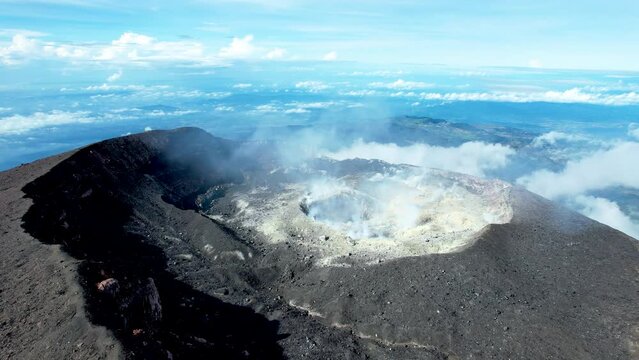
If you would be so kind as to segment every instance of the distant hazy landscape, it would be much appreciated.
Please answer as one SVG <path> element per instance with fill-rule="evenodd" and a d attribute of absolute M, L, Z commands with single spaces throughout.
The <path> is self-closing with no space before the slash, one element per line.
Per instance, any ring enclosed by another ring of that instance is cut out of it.
<path fill-rule="evenodd" d="M 283 69 L 280 63 L 242 63 L 206 71 L 196 68 L 104 70 L 72 80 L 17 82 L 14 86 L 1 88 L 0 107 L 0 167 L 4 169 L 103 139 L 153 129 L 167 129 L 182 126 L 198 126 L 218 136 L 240 140 L 269 140 L 290 142 L 289 136 L 304 129 L 308 140 L 297 144 L 306 152 L 319 154 L 323 151 L 351 152 L 352 157 L 377 158 L 391 162 L 404 162 L 504 180 L 516 183 L 634 236 L 639 237 L 639 174 L 634 167 L 639 148 L 639 74 L 615 71 L 568 71 L 518 68 L 484 68 L 468 70 L 439 66 L 428 67 L 409 65 L 386 68 L 335 62 L 291 62 Z"/>

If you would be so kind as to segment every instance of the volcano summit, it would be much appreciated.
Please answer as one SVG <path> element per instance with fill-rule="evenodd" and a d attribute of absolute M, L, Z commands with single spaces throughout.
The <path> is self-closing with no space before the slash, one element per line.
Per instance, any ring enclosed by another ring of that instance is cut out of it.
<path fill-rule="evenodd" d="M 281 163 L 270 144 L 248 144 L 220 139 L 194 127 L 167 131 L 154 131 L 108 140 L 0 173 L 1 225 L 0 274 L 0 358 L 191 358 L 432 359 L 521 358 L 542 359 L 631 359 L 639 357 L 639 247 L 635 239 L 510 184 L 442 171 L 361 159 L 341 160 L 314 158 L 293 165 Z"/>

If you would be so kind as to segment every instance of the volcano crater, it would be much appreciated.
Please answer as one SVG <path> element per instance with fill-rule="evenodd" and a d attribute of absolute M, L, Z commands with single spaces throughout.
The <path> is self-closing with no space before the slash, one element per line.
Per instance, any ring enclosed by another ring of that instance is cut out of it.
<path fill-rule="evenodd" d="M 260 182 L 240 187 L 228 193 L 223 201 L 215 203 L 207 210 L 211 217 L 229 227 L 248 229 L 266 244 L 287 243 L 315 258 L 315 264 L 321 266 L 348 266 L 354 263 L 373 264 L 388 259 L 458 251 L 470 245 L 489 224 L 506 224 L 513 217 L 509 199 L 510 184 L 495 180 L 485 180 L 470 176 L 433 169 L 425 169 L 402 165 L 392 165 L 378 161 L 358 160 L 336 161 L 323 159 L 320 166 L 314 164 L 275 170 L 259 176 Z M 232 207 L 232 211 L 221 211 L 221 206 Z"/>

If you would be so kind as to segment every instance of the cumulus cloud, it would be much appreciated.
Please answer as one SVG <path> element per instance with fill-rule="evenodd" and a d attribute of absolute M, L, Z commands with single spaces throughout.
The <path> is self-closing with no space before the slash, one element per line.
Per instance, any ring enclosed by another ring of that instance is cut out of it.
<path fill-rule="evenodd" d="M 152 37 L 141 34 L 126 32 L 117 39 L 112 41 L 110 45 L 104 46 L 98 49 L 97 54 L 91 54 L 91 59 L 97 61 L 121 63 L 143 63 L 164 61 L 199 62 L 207 60 L 204 45 L 195 41 L 160 41 Z"/>
<path fill-rule="evenodd" d="M 639 188 L 639 172 L 633 164 L 637 164 L 637 157 L 639 153 L 639 142 L 621 142 L 606 150 L 601 150 L 578 160 L 568 161 L 564 169 L 558 172 L 554 172 L 547 170 L 539 170 L 518 179 L 517 182 L 534 192 L 551 199 L 555 199 L 564 196 L 573 196 L 614 186 L 622 186 Z"/>
<path fill-rule="evenodd" d="M 249 83 L 240 83 L 233 85 L 233 88 L 240 89 L 247 89 L 252 87 L 253 85 Z"/>
<path fill-rule="evenodd" d="M 30 115 L 14 115 L 0 119 L 0 135 L 21 134 L 33 130 L 41 128 L 78 123 L 90 123 L 95 120 L 90 117 L 88 112 L 69 112 L 55 110 L 47 113 L 43 112 L 37 112 Z"/>
<path fill-rule="evenodd" d="M 631 123 L 628 127 L 628 135 L 637 139 L 639 139 L 639 124 L 633 123 Z"/>
<path fill-rule="evenodd" d="M 123 73 L 122 70 L 118 70 L 118 71 L 114 73 L 107 78 L 107 82 L 114 82 L 118 80 L 122 77 Z"/>
<path fill-rule="evenodd" d="M 574 88 L 563 91 L 527 92 L 464 92 L 442 93 L 430 93 L 412 94 L 412 96 L 418 96 L 424 100 L 455 101 L 476 101 L 499 102 L 515 102 L 519 103 L 536 102 L 569 103 L 583 103 L 605 105 L 634 105 L 639 104 L 639 93 L 633 91 L 620 93 L 596 92 L 580 88 Z"/>
<path fill-rule="evenodd" d="M 193 40 L 164 41 L 148 35 L 131 32 L 126 32 L 111 42 L 99 44 L 73 43 L 44 41 L 35 34 L 28 32 L 20 32 L 13 35 L 10 42 L 0 42 L 0 64 L 9 65 L 18 65 L 31 60 L 50 59 L 73 62 L 88 62 L 147 65 L 153 63 L 163 62 L 184 63 L 202 65 L 216 65 L 225 64 L 233 60 L 242 60 L 262 57 L 268 59 L 282 58 L 285 50 L 277 48 L 267 52 L 253 44 L 253 35 L 233 38 L 230 44 L 218 50 L 209 49 L 201 42 Z"/>
<path fill-rule="evenodd" d="M 20 33 L 13 35 L 10 43 L 0 47 L 0 61 L 6 65 L 14 65 L 23 61 L 28 57 L 37 55 L 38 41 L 24 34 Z"/>
<path fill-rule="evenodd" d="M 310 111 L 304 108 L 301 108 L 297 107 L 299 108 L 294 108 L 285 110 L 284 112 L 287 114 L 302 114 L 309 113 Z"/>
<path fill-rule="evenodd" d="M 125 85 L 107 84 L 106 83 L 99 85 L 91 85 L 84 88 L 84 90 L 91 91 L 153 91 L 169 89 L 171 87 L 167 85 L 161 85 L 151 86 L 131 84 Z M 69 91 L 69 89 L 61 89 L 61 91 Z"/>
<path fill-rule="evenodd" d="M 295 84 L 295 88 L 300 89 L 306 90 L 312 92 L 317 92 L 331 88 L 330 87 L 330 86 L 320 81 L 301 81 L 303 82 L 298 82 Z"/>
<path fill-rule="evenodd" d="M 65 92 L 69 92 L 81 90 L 93 92 L 97 94 L 89 96 L 91 99 L 100 100 L 109 100 L 116 101 L 125 100 L 129 101 L 134 100 L 139 100 L 148 101 L 152 99 L 160 100 L 167 99 L 185 98 L 194 99 L 198 98 L 203 99 L 221 99 L 232 95 L 232 92 L 207 92 L 199 90 L 188 90 L 174 89 L 168 85 L 155 85 L 119 84 L 106 83 L 99 85 L 93 85 L 79 89 L 69 88 L 63 88 L 59 90 Z"/>
<path fill-rule="evenodd" d="M 230 45 L 221 49 L 219 53 L 220 57 L 228 59 L 246 59 L 254 55 L 256 49 L 252 42 L 254 39 L 253 35 L 247 35 L 241 38 L 234 37 Z"/>
<path fill-rule="evenodd" d="M 427 88 L 435 86 L 432 84 L 423 82 L 413 81 L 406 81 L 402 79 L 397 80 L 389 83 L 378 82 L 374 82 L 369 85 L 373 87 L 392 89 L 395 90 L 414 90 Z"/>
<path fill-rule="evenodd" d="M 254 108 L 252 112 L 265 113 L 273 113 L 296 114 L 304 114 L 309 113 L 313 110 L 327 109 L 334 106 L 341 106 L 350 108 L 360 106 L 361 104 L 344 101 L 335 101 L 313 102 L 301 102 L 296 101 L 284 104 L 279 104 L 275 103 L 259 105 Z"/>
<path fill-rule="evenodd" d="M 565 141 L 566 142 L 572 142 L 588 140 L 584 136 L 555 131 L 551 131 L 535 138 L 532 143 L 532 147 L 541 147 L 547 144 L 550 145 L 554 145 L 559 142 Z"/>
<path fill-rule="evenodd" d="M 151 62 L 165 61 L 176 62 L 212 62 L 212 58 L 206 54 L 203 44 L 195 41 L 160 41 L 150 36 L 129 32 L 125 32 L 118 38 L 107 44 L 73 44 L 50 42 L 45 42 L 37 38 L 30 37 L 22 33 L 14 35 L 10 43 L 5 46 L 0 46 L 0 61 L 7 65 L 16 65 L 30 60 L 45 59 L 56 59 L 60 60 L 123 63 L 140 63 L 145 64 Z"/>
<path fill-rule="evenodd" d="M 634 223 L 631 218 L 624 213 L 616 203 L 603 198 L 583 195 L 579 195 L 573 200 L 578 211 L 587 216 L 595 220 L 619 230 L 639 240 L 639 224 Z"/>
<path fill-rule="evenodd" d="M 339 94 L 345 96 L 354 96 L 359 97 L 368 96 L 372 96 L 377 94 L 377 91 L 368 89 L 370 90 L 356 90 L 344 91 L 340 91 Z"/>
<path fill-rule="evenodd" d="M 337 58 L 338 57 L 337 52 L 333 51 L 330 52 L 325 54 L 322 58 L 325 61 L 335 61 Z"/>
<path fill-rule="evenodd" d="M 141 34 L 126 32 L 118 39 L 113 41 L 112 44 L 121 46 L 126 45 L 149 45 L 156 41 L 152 37 Z"/>
<path fill-rule="evenodd" d="M 286 52 L 285 50 L 280 48 L 278 48 L 268 51 L 264 57 L 269 60 L 274 60 L 283 58 L 285 56 Z"/>
<path fill-rule="evenodd" d="M 167 111 L 155 109 L 155 110 L 150 111 L 145 114 L 146 116 L 155 117 L 163 117 L 178 116 L 182 116 L 197 113 L 199 112 L 195 110 L 179 110 Z"/>
<path fill-rule="evenodd" d="M 291 106 L 299 108 L 308 109 L 325 109 L 338 104 L 338 102 L 332 101 L 326 101 L 324 102 L 292 102 L 287 104 L 287 106 Z"/>
<path fill-rule="evenodd" d="M 499 169 L 507 165 L 510 157 L 516 153 L 512 148 L 499 144 L 492 144 L 481 142 L 468 142 L 456 147 L 447 147 L 433 146 L 426 144 L 415 144 L 403 147 L 392 143 L 386 144 L 371 142 L 365 142 L 360 139 L 347 148 L 341 149 L 335 152 L 327 152 L 322 155 L 338 160 L 359 158 L 366 159 L 377 159 L 396 164 L 406 164 L 448 170 L 478 176 L 485 176 L 487 171 Z"/>
<path fill-rule="evenodd" d="M 235 111 L 235 108 L 231 106 L 219 105 L 214 108 L 215 111 L 222 112 L 231 112 Z"/>
<path fill-rule="evenodd" d="M 255 109 L 256 112 L 265 113 L 273 113 L 278 112 L 278 108 L 270 104 L 264 104 L 262 105 L 256 106 Z"/>

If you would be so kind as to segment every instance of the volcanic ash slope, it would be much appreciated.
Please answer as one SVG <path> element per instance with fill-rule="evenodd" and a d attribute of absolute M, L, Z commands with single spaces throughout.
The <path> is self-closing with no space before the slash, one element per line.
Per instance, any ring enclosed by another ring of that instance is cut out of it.
<path fill-rule="evenodd" d="M 216 138 L 198 129 L 187 128 L 170 131 L 155 131 L 97 143 L 61 157 L 44 160 L 0 174 L 0 194 L 9 201 L 2 214 L 1 331 L 0 358 L 54 357 L 188 358 L 435 359 L 507 358 L 528 359 L 631 359 L 639 357 L 639 253 L 636 240 L 517 187 L 454 174 L 364 161 L 331 162 L 326 159 L 291 172 L 270 162 L 267 149 L 249 156 L 237 153 L 240 144 Z"/>

